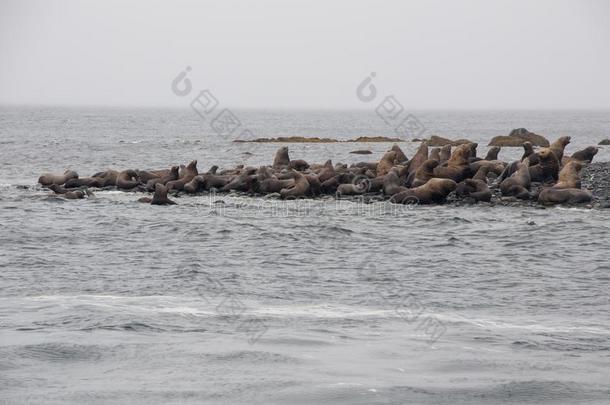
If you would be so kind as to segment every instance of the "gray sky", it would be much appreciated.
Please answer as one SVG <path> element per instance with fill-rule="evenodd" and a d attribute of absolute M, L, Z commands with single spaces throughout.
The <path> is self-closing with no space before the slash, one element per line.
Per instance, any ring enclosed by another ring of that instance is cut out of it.
<path fill-rule="evenodd" d="M 356 98 L 356 87 L 370 72 L 376 72 L 374 84 L 381 96 L 392 94 L 409 109 L 610 108 L 610 2 L 601 0 L 559 1 L 500 1 L 480 0 L 436 1 L 301 1 L 271 0 L 241 1 L 222 0 L 206 1 L 54 1 L 0 0 L 0 104 L 114 105 L 187 107 L 192 96 L 180 97 L 171 92 L 171 81 L 188 65 L 194 93 L 209 88 L 223 105 L 233 107 L 278 108 L 371 108 Z"/>

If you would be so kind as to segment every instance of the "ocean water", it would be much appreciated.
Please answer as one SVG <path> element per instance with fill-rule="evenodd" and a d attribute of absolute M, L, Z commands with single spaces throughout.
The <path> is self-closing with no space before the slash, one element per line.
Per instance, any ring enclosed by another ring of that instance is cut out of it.
<path fill-rule="evenodd" d="M 327 198 L 286 202 L 233 195 L 181 196 L 176 207 L 156 207 L 135 202 L 142 194 L 100 190 L 87 200 L 66 201 L 34 186 L 40 173 L 73 168 L 83 177 L 107 168 L 162 168 L 196 159 L 200 170 L 218 166 L 271 164 L 276 144 L 234 144 L 235 134 L 246 128 L 257 137 L 302 135 L 347 139 L 359 136 L 394 136 L 393 130 L 371 111 L 234 111 L 242 126 L 231 136 L 218 135 L 207 120 L 190 110 L 2 107 L 0 119 L 0 404 L 200 404 L 204 403 L 317 404 L 606 404 L 610 402 L 610 210 L 485 206 L 395 206 L 381 202 L 370 204 Z M 477 140 L 482 155 L 488 139 L 522 126 L 551 138 L 572 135 L 568 153 L 610 137 L 609 111 L 483 112 L 422 112 L 416 114 L 426 129 L 422 136 L 436 135 Z M 291 157 L 315 161 L 352 162 L 377 159 L 389 144 L 290 144 Z M 521 149 L 507 148 L 499 156 L 507 161 L 521 155 Z M 419 144 L 405 141 L 402 147 L 410 157 Z M 370 148 L 374 155 L 349 155 L 349 150 Z M 610 147 L 604 148 L 595 160 L 610 161 Z"/>

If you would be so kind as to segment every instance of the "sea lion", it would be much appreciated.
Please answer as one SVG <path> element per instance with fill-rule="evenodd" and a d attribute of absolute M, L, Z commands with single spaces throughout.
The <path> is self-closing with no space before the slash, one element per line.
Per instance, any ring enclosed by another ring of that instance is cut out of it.
<path fill-rule="evenodd" d="M 272 166 L 274 169 L 278 170 L 289 165 L 290 164 L 290 160 L 288 152 L 288 147 L 284 146 L 282 146 L 277 150 Z"/>
<path fill-rule="evenodd" d="M 424 184 L 434 177 L 434 170 L 440 163 L 436 160 L 432 159 L 428 159 L 419 167 L 415 173 L 413 181 L 410 183 L 412 187 L 416 187 L 420 186 Z"/>
<path fill-rule="evenodd" d="M 396 159 L 395 159 L 398 164 L 405 163 L 409 160 L 408 159 L 406 155 L 399 146 L 399 145 L 395 143 L 390 150 L 396 152 Z"/>
<path fill-rule="evenodd" d="M 569 144 L 571 140 L 571 136 L 562 136 L 556 140 L 550 145 L 549 149 L 554 153 L 557 158 L 558 162 L 561 162 L 564 154 L 565 147 Z"/>
<path fill-rule="evenodd" d="M 198 175 L 194 177 L 188 183 L 184 184 L 183 190 L 188 193 L 193 194 L 194 194 L 203 190 L 204 190 L 205 184 L 205 179 L 204 175 Z M 161 182 L 159 182 L 155 184 L 155 190 L 156 188 L 156 184 L 164 184 Z"/>
<path fill-rule="evenodd" d="M 436 147 L 430 150 L 430 154 L 429 159 L 432 159 L 437 161 L 440 163 L 441 158 L 440 157 L 440 148 Z"/>
<path fill-rule="evenodd" d="M 120 189 L 130 190 L 138 186 L 139 182 L 137 174 L 135 170 L 128 169 L 130 170 L 125 170 L 119 173 L 116 179 L 116 186 Z"/>
<path fill-rule="evenodd" d="M 221 189 L 225 186 L 231 182 L 234 177 L 233 175 L 206 174 L 202 175 L 204 182 L 203 188 L 206 190 L 209 190 L 213 188 Z"/>
<path fill-rule="evenodd" d="M 394 151 L 388 151 L 384 155 L 377 165 L 376 170 L 377 176 L 382 176 L 387 174 L 396 163 L 396 159 L 397 153 Z"/>
<path fill-rule="evenodd" d="M 257 180 L 255 184 L 255 191 L 263 194 L 274 193 L 280 192 L 282 189 L 287 188 L 294 187 L 296 181 L 292 178 L 281 180 L 271 173 L 268 167 L 262 165 L 257 172 Z"/>
<path fill-rule="evenodd" d="M 531 181 L 529 167 L 529 162 L 527 158 L 522 162 L 520 162 L 518 170 L 509 177 L 502 181 L 500 185 L 501 192 L 503 196 L 514 196 L 520 199 L 529 199 L 530 197 L 529 190 L 531 185 Z"/>
<path fill-rule="evenodd" d="M 103 178 L 97 177 L 85 177 L 83 178 L 79 178 L 71 179 L 65 182 L 64 187 L 68 188 L 91 187 L 102 188 L 104 183 Z"/>
<path fill-rule="evenodd" d="M 119 172 L 115 170 L 109 169 L 108 170 L 101 172 L 99 172 L 91 176 L 92 177 L 100 179 L 100 187 L 105 187 L 116 186 L 116 180 L 118 176 Z"/>
<path fill-rule="evenodd" d="M 543 188 L 538 197 L 538 202 L 544 204 L 572 204 L 587 203 L 592 201 L 592 195 L 590 191 L 581 189 L 571 188 L 558 189 L 556 188 Z"/>
<path fill-rule="evenodd" d="M 482 160 L 478 160 L 480 161 L 473 162 L 469 164 L 472 173 L 477 173 L 481 167 L 487 166 L 489 170 L 487 173 L 493 173 L 500 176 L 505 169 L 507 163 L 497 160 L 492 161 Z"/>
<path fill-rule="evenodd" d="M 179 178 L 179 166 L 172 166 L 167 174 L 160 176 L 155 177 L 147 181 L 146 186 L 147 191 L 154 191 L 156 188 L 156 184 L 158 183 L 166 185 L 168 182 L 178 180 Z"/>
<path fill-rule="evenodd" d="M 550 148 L 543 148 L 538 151 L 532 156 L 536 156 L 538 160 L 538 163 L 529 167 L 531 182 L 556 182 L 558 179 L 559 168 L 560 166 L 557 157 L 554 152 L 552 152 Z M 525 159 L 529 162 L 529 158 Z"/>
<path fill-rule="evenodd" d="M 582 162 L 576 161 L 571 161 L 564 166 L 559 173 L 559 178 L 557 183 L 551 188 L 560 189 L 565 189 L 572 188 L 581 189 L 581 180 L 579 174 L 583 166 Z"/>
<path fill-rule="evenodd" d="M 450 145 L 443 145 L 445 146 L 441 147 L 440 154 L 440 162 L 438 163 L 442 164 L 448 161 L 451 156 L 452 152 L 452 146 Z"/>
<path fill-rule="evenodd" d="M 79 178 L 77 172 L 70 170 L 66 170 L 63 174 L 43 173 L 39 178 L 37 182 L 44 186 L 48 186 L 53 184 L 57 185 L 61 185 L 65 184 L 67 180 Z"/>
<path fill-rule="evenodd" d="M 234 177 L 229 183 L 222 187 L 221 191 L 227 191 L 234 190 L 238 191 L 247 192 L 251 190 L 256 180 L 256 174 L 255 176 L 256 169 L 252 168 L 246 168 L 239 175 Z"/>
<path fill-rule="evenodd" d="M 366 193 L 368 188 L 365 182 L 361 182 L 356 184 L 351 183 L 341 184 L 338 185 L 336 192 L 337 197 L 344 196 L 354 195 L 358 195 Z"/>
<path fill-rule="evenodd" d="M 477 158 L 477 151 L 478 143 L 474 142 L 470 142 L 466 144 L 469 145 L 470 149 L 469 158 L 469 162 L 472 162 L 478 160 L 482 160 L 479 158 Z"/>
<path fill-rule="evenodd" d="M 598 152 L 599 148 L 591 146 L 588 147 L 582 150 L 580 150 L 571 155 L 570 158 L 572 160 L 583 161 L 581 162 L 591 163 L 594 157 Z"/>
<path fill-rule="evenodd" d="M 449 194 L 456 189 L 457 185 L 455 181 L 448 179 L 432 178 L 426 184 L 396 194 L 391 197 L 390 202 L 397 203 L 407 204 L 415 202 L 421 204 L 440 203 L 444 202 Z"/>
<path fill-rule="evenodd" d="M 470 176 L 471 176 L 471 170 L 468 162 L 472 152 L 472 144 L 463 144 L 456 147 L 448 161 L 446 166 L 438 166 L 433 169 L 434 177 L 452 179 L 457 183 Z"/>
<path fill-rule="evenodd" d="M 182 171 L 182 175 L 176 180 L 169 181 L 165 184 L 167 187 L 168 191 L 175 190 L 179 191 L 183 189 L 185 185 L 191 181 L 194 177 L 198 175 L 197 160 L 193 160 L 186 165 Z M 156 184 L 155 189 L 156 191 Z"/>
<path fill-rule="evenodd" d="M 87 191 L 79 190 L 67 190 L 60 185 L 55 184 L 51 184 L 48 188 L 52 190 L 56 194 L 60 195 L 67 199 L 82 199 L 89 194 Z"/>
<path fill-rule="evenodd" d="M 162 184 L 157 183 L 155 187 L 155 191 L 151 203 L 153 205 L 176 205 L 176 203 L 168 198 L 168 187 Z"/>
<path fill-rule="evenodd" d="M 488 164 L 486 165 L 481 165 L 473 177 L 473 181 L 474 180 L 484 181 L 487 185 L 487 177 L 489 173 L 496 166 L 493 164 Z"/>
<path fill-rule="evenodd" d="M 428 145 L 426 141 L 422 141 L 416 153 L 413 157 L 408 163 L 407 168 L 408 174 L 415 173 L 418 168 L 428 159 Z M 442 157 L 442 151 L 441 154 Z"/>
<path fill-rule="evenodd" d="M 312 173 L 308 173 L 304 174 L 310 186 L 309 193 L 313 196 L 317 196 L 321 194 L 321 183 L 317 175 Z"/>
<path fill-rule="evenodd" d="M 521 158 L 521 161 L 526 160 L 524 159 L 529 158 L 530 166 L 531 166 L 539 163 L 538 157 L 535 153 L 532 143 L 528 141 L 527 141 L 523 143 L 524 152 Z"/>
<path fill-rule="evenodd" d="M 456 194 L 473 198 L 476 202 L 481 201 L 487 202 L 491 201 L 492 193 L 490 190 L 486 181 L 478 179 L 466 179 L 459 183 L 456 189 Z M 487 170 L 483 166 L 480 170 L 482 169 Z"/>
<path fill-rule="evenodd" d="M 139 179 L 142 184 L 146 184 L 149 180 L 158 178 L 162 177 L 159 174 L 144 170 L 135 170 Z"/>
<path fill-rule="evenodd" d="M 501 149 L 501 147 L 496 146 L 492 146 L 488 151 L 484 160 L 491 161 L 496 160 L 498 159 L 498 155 Z"/>
<path fill-rule="evenodd" d="M 304 160 L 300 159 L 295 159 L 297 160 L 291 160 L 289 163 L 288 167 L 289 169 L 293 169 L 299 171 L 304 171 L 310 167 L 308 163 Z"/>
<path fill-rule="evenodd" d="M 408 188 L 404 186 L 402 179 L 398 176 L 397 170 L 392 170 L 384 176 L 383 181 L 383 193 L 386 195 L 391 196 L 408 190 Z"/>
<path fill-rule="evenodd" d="M 280 196 L 285 199 L 290 198 L 305 196 L 309 191 L 310 186 L 308 181 L 306 177 L 301 173 L 296 171 L 292 171 L 292 177 L 295 182 L 294 186 L 281 189 L 280 192 Z"/>

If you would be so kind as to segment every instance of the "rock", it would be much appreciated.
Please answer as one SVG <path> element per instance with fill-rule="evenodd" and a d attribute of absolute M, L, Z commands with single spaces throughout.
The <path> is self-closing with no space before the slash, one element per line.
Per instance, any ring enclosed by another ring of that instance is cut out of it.
<path fill-rule="evenodd" d="M 525 141 L 519 138 L 508 136 L 497 136 L 492 138 L 488 144 L 488 146 L 511 147 L 521 147 Z"/>
<path fill-rule="evenodd" d="M 372 151 L 368 150 L 357 150 L 349 152 L 351 154 L 361 154 L 363 155 L 368 154 L 372 154 Z"/>
<path fill-rule="evenodd" d="M 496 136 L 489 142 L 488 146 L 521 147 L 525 141 L 529 141 L 534 146 L 539 146 L 546 147 L 551 146 L 549 142 L 545 137 L 531 132 L 524 128 L 519 128 L 517 129 L 513 129 L 508 136 Z"/>
<path fill-rule="evenodd" d="M 509 136 L 518 138 L 523 140 L 524 142 L 527 141 L 531 142 L 533 146 L 549 147 L 550 145 L 549 141 L 544 137 L 540 135 L 531 132 L 524 128 L 520 128 L 512 130 Z"/>
<path fill-rule="evenodd" d="M 603 139 L 605 140 L 600 141 L 598 145 L 610 145 L 610 139 Z"/>
<path fill-rule="evenodd" d="M 471 141 L 470 140 L 464 139 L 453 140 L 446 138 L 434 135 L 433 135 L 428 142 L 428 145 L 433 147 L 451 145 L 451 146 L 455 146 L 466 143 L 471 143 Z"/>

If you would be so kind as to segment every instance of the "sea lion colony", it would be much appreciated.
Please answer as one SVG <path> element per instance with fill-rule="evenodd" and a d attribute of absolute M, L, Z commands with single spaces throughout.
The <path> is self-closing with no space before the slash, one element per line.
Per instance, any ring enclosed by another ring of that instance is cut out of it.
<path fill-rule="evenodd" d="M 378 162 L 364 162 L 348 165 L 341 163 L 334 164 L 329 160 L 322 164 L 310 163 L 300 159 L 291 160 L 286 146 L 279 148 L 271 166 L 254 167 L 239 165 L 233 168 L 221 170 L 215 165 L 204 173 L 199 173 L 196 159 L 185 165 L 155 170 L 108 170 L 82 178 L 70 169 L 61 174 L 44 174 L 38 180 L 40 184 L 69 199 L 83 198 L 90 194 L 89 188 L 115 188 L 128 191 L 145 191 L 154 193 L 152 197 L 142 197 L 139 201 L 157 205 L 176 204 L 167 196 L 181 193 L 196 194 L 211 190 L 222 192 L 237 191 L 254 195 L 274 194 L 283 199 L 305 198 L 326 195 L 347 196 L 376 195 L 395 203 L 417 203 L 421 204 L 444 203 L 451 192 L 457 198 L 468 199 L 473 202 L 490 202 L 494 195 L 510 200 L 535 200 L 543 204 L 573 204 L 586 203 L 592 200 L 591 192 L 581 187 L 579 174 L 584 165 L 591 162 L 598 149 L 591 146 L 568 157 L 563 152 L 570 141 L 570 137 L 560 137 L 548 147 L 535 150 L 529 142 L 524 143 L 524 154 L 520 160 L 509 163 L 498 160 L 499 147 L 491 147 L 484 158 L 477 157 L 477 143 L 470 143 L 429 149 L 426 141 L 422 142 L 415 155 L 410 160 L 396 143 Z"/>

